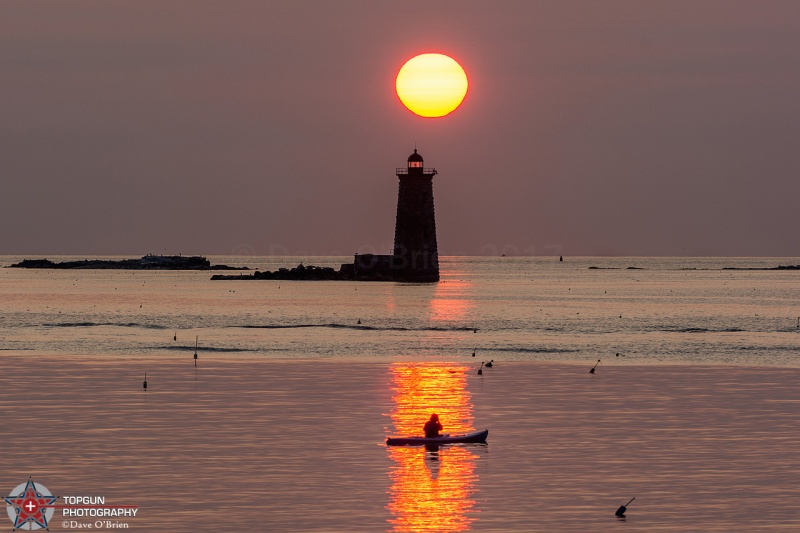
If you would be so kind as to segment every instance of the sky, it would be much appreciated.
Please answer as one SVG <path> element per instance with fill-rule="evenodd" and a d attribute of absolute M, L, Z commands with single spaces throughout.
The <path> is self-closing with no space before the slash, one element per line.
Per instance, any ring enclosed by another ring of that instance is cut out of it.
<path fill-rule="evenodd" d="M 393 243 L 398 180 L 395 173 L 415 147 L 438 173 L 433 183 L 440 255 L 529 255 L 798 256 L 800 177 L 800 1 L 628 0 L 477 1 L 473 0 L 91 1 L 4 0 L 0 6 L 0 255 L 141 255 L 147 253 L 222 255 L 342 255 L 389 252 Z M 471 86 L 460 108 L 444 118 L 420 118 L 404 108 L 394 91 L 396 73 L 409 58 L 428 51 L 450 55 L 464 67 Z"/>

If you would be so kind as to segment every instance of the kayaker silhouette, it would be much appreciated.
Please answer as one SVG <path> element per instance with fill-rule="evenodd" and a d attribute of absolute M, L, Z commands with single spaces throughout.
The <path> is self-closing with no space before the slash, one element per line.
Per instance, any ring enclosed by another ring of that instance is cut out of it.
<path fill-rule="evenodd" d="M 440 422 L 437 414 L 432 414 L 430 418 L 424 425 L 423 430 L 426 438 L 434 438 L 439 436 L 439 432 L 443 430 L 443 426 Z"/>

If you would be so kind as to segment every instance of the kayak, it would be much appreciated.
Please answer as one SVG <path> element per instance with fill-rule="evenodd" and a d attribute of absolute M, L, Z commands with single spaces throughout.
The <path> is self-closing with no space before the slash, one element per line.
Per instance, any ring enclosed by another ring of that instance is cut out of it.
<path fill-rule="evenodd" d="M 488 435 L 488 429 L 472 432 L 467 434 L 451 435 L 443 434 L 437 437 L 430 438 L 410 436 L 408 437 L 389 437 L 386 441 L 386 445 L 435 445 L 461 443 L 485 443 Z"/>

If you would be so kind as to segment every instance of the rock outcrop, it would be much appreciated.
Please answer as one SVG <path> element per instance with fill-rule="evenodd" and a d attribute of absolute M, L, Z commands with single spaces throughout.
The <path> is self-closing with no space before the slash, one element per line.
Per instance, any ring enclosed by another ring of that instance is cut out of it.
<path fill-rule="evenodd" d="M 246 267 L 233 267 L 225 265 L 212 265 L 207 258 L 200 256 L 176 256 L 146 255 L 139 259 L 106 260 L 102 259 L 88 259 L 76 261 L 54 262 L 47 259 L 27 259 L 10 266 L 13 268 L 50 269 L 113 269 L 136 270 L 250 270 Z"/>
<path fill-rule="evenodd" d="M 358 271 L 353 264 L 344 264 L 337 270 L 331 267 L 305 266 L 301 264 L 296 267 L 290 268 L 280 268 L 275 271 L 257 271 L 252 274 L 227 275 L 217 274 L 212 276 L 210 280 L 283 280 L 306 281 L 401 281 L 394 277 L 372 271 Z"/>

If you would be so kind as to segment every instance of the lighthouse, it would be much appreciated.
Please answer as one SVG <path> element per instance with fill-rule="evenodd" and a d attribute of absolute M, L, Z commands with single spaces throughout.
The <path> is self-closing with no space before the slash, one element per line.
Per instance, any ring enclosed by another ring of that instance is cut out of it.
<path fill-rule="evenodd" d="M 399 184 L 392 268 L 394 277 L 405 281 L 420 282 L 439 282 L 439 269 L 433 193 L 433 178 L 438 172 L 433 168 L 424 168 L 424 160 L 415 148 L 413 153 L 408 157 L 407 167 L 396 168 L 396 174 L 399 179 Z"/>

